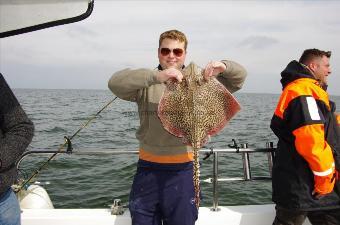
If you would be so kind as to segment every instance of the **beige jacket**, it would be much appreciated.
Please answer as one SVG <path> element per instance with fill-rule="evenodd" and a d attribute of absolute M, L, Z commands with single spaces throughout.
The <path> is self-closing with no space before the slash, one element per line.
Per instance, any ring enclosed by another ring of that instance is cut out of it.
<path fill-rule="evenodd" d="M 136 134 L 136 136 L 140 144 L 140 158 L 149 161 L 163 163 L 178 163 L 190 161 L 192 160 L 192 148 L 183 144 L 181 140 L 167 132 L 163 127 L 157 115 L 158 104 L 165 88 L 164 84 L 157 81 L 156 76 L 159 70 L 141 69 L 131 70 L 130 68 L 114 73 L 108 84 L 110 90 L 117 96 L 122 99 L 129 101 L 136 102 L 138 107 L 140 122 L 140 126 Z M 224 72 L 218 75 L 217 78 L 231 93 L 240 89 L 244 82 L 246 75 L 246 71 L 242 66 L 235 62 L 227 60 L 221 61 L 226 64 L 227 68 Z"/>

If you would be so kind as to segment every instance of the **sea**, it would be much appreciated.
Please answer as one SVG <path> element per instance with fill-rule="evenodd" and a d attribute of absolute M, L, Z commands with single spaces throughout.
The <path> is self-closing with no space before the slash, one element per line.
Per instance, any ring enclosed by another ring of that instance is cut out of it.
<path fill-rule="evenodd" d="M 115 97 L 109 90 L 73 90 L 29 89 L 15 89 L 14 92 L 22 106 L 35 125 L 35 132 L 33 140 L 27 150 L 38 150 L 43 151 L 60 149 L 65 142 L 65 136 L 71 137 L 79 131 L 72 139 L 73 153 L 69 154 L 62 153 L 53 158 L 38 174 L 33 180 L 40 183 L 47 191 L 53 203 L 55 208 L 107 208 L 116 199 L 121 199 L 122 203 L 127 205 L 130 188 L 136 170 L 137 154 L 84 154 L 93 150 L 106 152 L 138 150 L 138 142 L 134 136 L 139 124 L 136 103 L 116 99 L 95 118 L 96 113 Z M 277 139 L 270 129 L 270 121 L 279 98 L 279 94 L 241 93 L 234 94 L 242 109 L 227 125 L 221 132 L 211 138 L 204 148 L 229 149 L 234 139 L 238 145 L 247 144 L 249 148 L 265 148 L 268 142 L 272 142 L 276 145 Z M 271 204 L 271 180 L 254 180 L 252 181 L 222 181 L 218 183 L 218 205 Z M 219 178 L 244 177 L 242 155 L 238 153 L 219 153 Z M 200 157 L 202 198 L 201 206 L 211 207 L 213 203 L 213 184 L 202 181 L 213 177 L 213 160 L 211 156 L 204 161 L 202 153 Z M 51 154 L 30 154 L 20 162 L 20 178 L 24 180 L 30 176 L 50 158 Z M 250 164 L 252 177 L 270 177 L 268 158 L 266 153 L 250 153 Z M 340 96 L 331 96 L 331 100 L 340 106 Z M 87 124 L 88 119 L 92 121 Z"/>

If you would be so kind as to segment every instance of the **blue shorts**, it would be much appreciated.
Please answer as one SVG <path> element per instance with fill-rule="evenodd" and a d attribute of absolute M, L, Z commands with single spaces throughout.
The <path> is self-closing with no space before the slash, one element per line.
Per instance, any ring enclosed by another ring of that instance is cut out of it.
<path fill-rule="evenodd" d="M 132 221 L 132 225 L 161 225 L 163 220 L 163 225 L 194 225 L 198 215 L 198 211 L 195 204 L 195 197 L 193 181 L 193 166 L 192 162 L 176 164 L 161 164 L 139 160 L 138 165 L 137 172 L 134 179 L 130 196 L 129 205 Z"/>

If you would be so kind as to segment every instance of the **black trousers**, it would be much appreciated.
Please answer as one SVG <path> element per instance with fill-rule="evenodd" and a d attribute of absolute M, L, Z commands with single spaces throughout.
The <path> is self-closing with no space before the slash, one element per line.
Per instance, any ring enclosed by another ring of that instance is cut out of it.
<path fill-rule="evenodd" d="M 274 220 L 273 225 L 302 225 L 306 219 L 307 218 L 308 218 L 311 224 L 314 225 L 340 225 L 340 209 L 327 210 L 315 211 L 292 211 L 280 208 L 276 208 L 276 216 Z"/>

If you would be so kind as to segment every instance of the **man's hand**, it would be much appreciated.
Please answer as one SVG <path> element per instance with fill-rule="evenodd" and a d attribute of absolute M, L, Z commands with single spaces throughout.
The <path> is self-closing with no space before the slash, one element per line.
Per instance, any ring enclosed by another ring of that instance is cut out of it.
<path fill-rule="evenodd" d="M 321 194 L 314 191 L 316 190 L 313 190 L 312 195 L 312 196 L 315 200 L 319 200 L 328 194 Z"/>
<path fill-rule="evenodd" d="M 224 72 L 226 69 L 226 65 L 223 63 L 219 61 L 212 61 L 214 62 L 209 62 L 206 66 L 204 70 L 204 77 L 207 81 L 211 76 L 215 76 L 222 72 Z"/>
<path fill-rule="evenodd" d="M 339 172 L 336 170 L 334 170 L 334 172 L 328 176 L 321 177 L 319 176 L 314 176 L 314 183 L 315 181 L 314 189 L 312 193 L 313 198 L 316 199 L 320 199 L 326 195 L 332 192 L 334 188 L 335 182 L 337 182 L 339 179 Z"/>
<path fill-rule="evenodd" d="M 174 68 L 170 68 L 163 70 L 159 72 L 158 72 L 157 76 L 157 80 L 162 83 L 166 82 L 172 79 L 174 80 L 178 80 L 176 81 L 181 82 L 183 78 L 183 74 L 178 70 Z"/>

